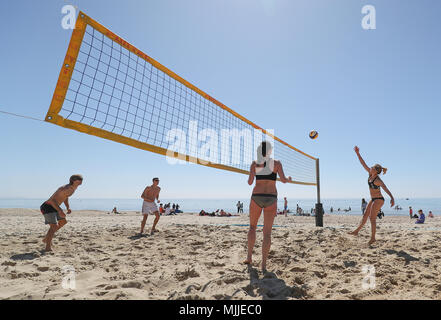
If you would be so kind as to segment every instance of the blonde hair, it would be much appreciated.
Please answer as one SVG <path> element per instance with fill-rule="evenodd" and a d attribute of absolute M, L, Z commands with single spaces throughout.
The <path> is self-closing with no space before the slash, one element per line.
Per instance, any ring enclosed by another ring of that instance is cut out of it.
<path fill-rule="evenodd" d="M 374 167 L 378 174 L 381 174 L 382 171 L 384 176 L 385 173 L 386 175 L 386 173 L 388 169 L 383 167 L 379 164 L 375 164 Z"/>

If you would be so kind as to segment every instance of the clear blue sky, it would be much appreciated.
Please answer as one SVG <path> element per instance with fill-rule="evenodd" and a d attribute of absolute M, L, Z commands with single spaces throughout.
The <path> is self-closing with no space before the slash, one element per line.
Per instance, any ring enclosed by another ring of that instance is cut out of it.
<path fill-rule="evenodd" d="M 49 106 L 71 33 L 61 27 L 61 7 L 66 4 L 73 4 L 114 32 L 209 94 L 264 128 L 274 128 L 276 135 L 302 150 L 321 159 L 322 198 L 368 198 L 367 176 L 357 159 L 352 146 L 358 145 L 368 165 L 379 163 L 390 169 L 384 180 L 396 197 L 441 197 L 441 172 L 439 164 L 441 156 L 439 124 L 441 117 L 441 23 L 439 19 L 441 2 L 436 0 L 390 0 L 386 1 L 330 0 L 248 0 L 74 1 L 0 1 L 0 109 L 43 119 Z M 248 197 L 251 192 L 246 176 L 199 166 L 169 166 L 161 156 L 49 124 L 0 115 L 1 152 L 0 157 L 0 198 L 45 198 L 74 173 L 81 173 L 86 178 L 75 197 L 82 198 L 137 198 L 153 176 L 160 176 L 164 198 L 221 198 Z M 315 187 L 279 185 L 279 195 L 294 198 L 315 198 Z M 367 4 L 375 5 L 377 15 L 377 30 L 361 29 L 361 8 Z M 319 130 L 319 138 L 313 142 L 307 135 L 311 129 Z M 274 112 L 271 117 L 255 111 L 270 107 Z"/>

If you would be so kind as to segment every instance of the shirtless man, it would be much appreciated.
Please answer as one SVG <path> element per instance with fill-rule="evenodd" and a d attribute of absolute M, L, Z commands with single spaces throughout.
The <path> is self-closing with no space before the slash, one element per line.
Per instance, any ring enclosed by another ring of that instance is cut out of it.
<path fill-rule="evenodd" d="M 73 195 L 78 186 L 82 184 L 83 178 L 81 175 L 72 175 L 69 180 L 69 184 L 61 187 L 45 202 L 39 207 L 45 219 L 45 224 L 49 224 L 50 227 L 46 235 L 42 241 L 46 244 L 45 251 L 52 251 L 51 247 L 53 238 L 55 233 L 67 223 L 66 216 L 60 206 L 63 202 L 67 210 L 67 214 L 71 214 L 68 198 Z"/>
<path fill-rule="evenodd" d="M 141 196 L 142 199 L 144 200 L 142 208 L 143 219 L 141 225 L 141 230 L 140 234 L 142 234 L 146 223 L 147 219 L 149 213 L 155 214 L 156 217 L 153 224 L 151 231 L 151 236 L 156 230 L 156 232 L 160 231 L 155 228 L 159 220 L 160 216 L 157 206 L 155 203 L 155 198 L 160 204 L 159 195 L 161 189 L 162 188 L 158 187 L 159 182 L 159 178 L 153 178 L 153 185 L 146 187 Z"/>

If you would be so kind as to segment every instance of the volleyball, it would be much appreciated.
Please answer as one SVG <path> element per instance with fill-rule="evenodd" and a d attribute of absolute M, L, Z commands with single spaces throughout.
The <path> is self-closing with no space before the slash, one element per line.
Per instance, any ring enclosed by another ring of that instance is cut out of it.
<path fill-rule="evenodd" d="M 312 139 L 316 139 L 318 136 L 318 132 L 314 130 L 309 133 L 309 137 Z"/>

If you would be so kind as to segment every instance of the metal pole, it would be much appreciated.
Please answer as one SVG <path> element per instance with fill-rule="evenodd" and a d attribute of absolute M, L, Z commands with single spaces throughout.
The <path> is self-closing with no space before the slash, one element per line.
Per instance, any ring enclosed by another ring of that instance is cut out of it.
<path fill-rule="evenodd" d="M 317 159 L 316 162 L 316 173 L 317 193 L 317 198 L 315 218 L 317 227 L 323 227 L 323 206 L 321 202 L 320 195 L 320 180 L 319 163 L 319 159 Z"/>

